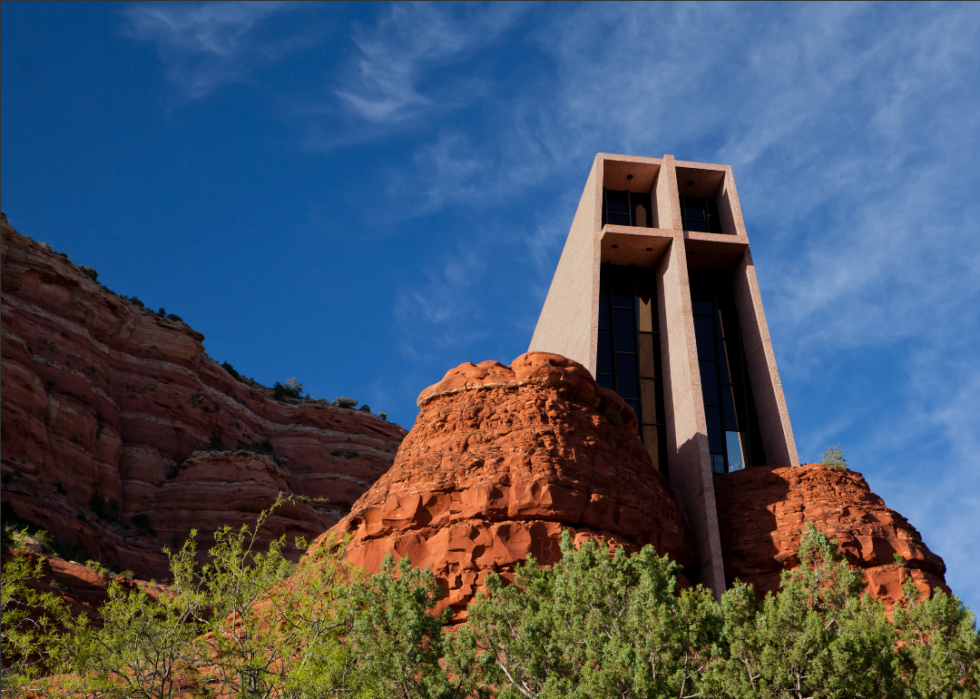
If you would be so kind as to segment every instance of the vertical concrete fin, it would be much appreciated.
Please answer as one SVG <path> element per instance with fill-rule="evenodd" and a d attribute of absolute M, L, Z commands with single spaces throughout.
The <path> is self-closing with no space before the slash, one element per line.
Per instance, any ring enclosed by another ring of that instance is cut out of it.
<path fill-rule="evenodd" d="M 786 403 L 781 384 L 762 303 L 760 291 L 750 250 L 746 249 L 733 275 L 733 290 L 742 333 L 746 362 L 767 461 L 769 466 L 799 466 L 799 461 Z"/>
<path fill-rule="evenodd" d="M 678 231 L 657 267 L 658 300 L 660 315 L 660 334 L 664 371 L 665 418 L 667 425 L 668 465 L 671 485 L 675 488 L 699 553 L 700 565 L 700 582 L 711 589 L 719 599 L 725 588 L 713 480 L 704 411 L 683 234 Z"/>
<path fill-rule="evenodd" d="M 602 176 L 602 160 L 597 156 L 584 189 L 547 296 L 536 326 L 528 351 L 552 352 L 572 359 L 584 365 L 595 376 L 598 313 L 599 261 L 598 244 L 598 228 L 601 215 L 600 201 Z"/>

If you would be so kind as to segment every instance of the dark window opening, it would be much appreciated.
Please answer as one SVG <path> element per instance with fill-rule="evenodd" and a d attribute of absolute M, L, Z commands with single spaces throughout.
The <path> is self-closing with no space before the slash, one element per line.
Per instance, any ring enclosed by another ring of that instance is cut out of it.
<path fill-rule="evenodd" d="M 651 198 L 649 194 L 635 193 L 624 191 L 609 190 L 604 188 L 603 193 L 602 224 L 607 224 L 652 228 L 652 219 Z"/>
<path fill-rule="evenodd" d="M 717 233 L 722 233 L 721 223 L 716 200 L 710 197 L 695 197 L 680 195 L 684 230 Z"/>
<path fill-rule="evenodd" d="M 603 264 L 601 268 L 596 379 L 599 385 L 616 391 L 633 409 L 637 417 L 639 434 L 654 464 L 664 476 L 668 477 L 665 416 L 662 380 L 658 309 L 654 269 Z"/>
<path fill-rule="evenodd" d="M 691 273 L 690 278 L 695 330 L 703 399 L 713 473 L 726 473 L 754 465 L 765 465 L 765 460 L 751 388 L 748 382 L 737 313 L 729 275 L 714 273 Z"/>

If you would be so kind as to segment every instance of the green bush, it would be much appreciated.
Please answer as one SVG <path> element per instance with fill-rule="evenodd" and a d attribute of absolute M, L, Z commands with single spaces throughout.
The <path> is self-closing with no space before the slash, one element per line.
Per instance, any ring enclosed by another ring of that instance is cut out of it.
<path fill-rule="evenodd" d="M 845 459 L 839 442 L 836 442 L 821 454 L 822 459 L 821 463 L 826 466 L 846 471 L 849 470 L 849 462 Z"/>
<path fill-rule="evenodd" d="M 79 270 L 84 274 L 90 278 L 94 281 L 98 281 L 98 272 L 94 269 L 85 265 L 80 265 Z"/>
<path fill-rule="evenodd" d="M 371 413 L 371 409 L 369 405 L 365 404 L 364 404 L 360 406 L 359 410 L 364 412 Z"/>
<path fill-rule="evenodd" d="M 321 541 L 299 568 L 285 559 L 285 536 L 273 540 L 266 553 L 256 550 L 257 535 L 283 498 L 261 514 L 254 529 L 218 529 L 206 563 L 200 565 L 193 532 L 179 551 L 170 552 L 171 591 L 152 600 L 143 590 L 112 581 L 100 612 L 102 627 L 71 619 L 59 598 L 34 592 L 29 584 L 43 569 L 19 556 L 9 558 L 2 569 L 4 693 L 45 692 L 45 673 L 57 674 L 59 696 L 177 697 L 185 671 L 213 680 L 209 695 L 252 697 L 368 697 L 508 699 L 711 697 L 716 699 L 789 698 L 968 699 L 980 694 L 980 639 L 973 616 L 958 599 L 940 591 L 923 601 L 909 578 L 890 624 L 881 604 L 862 594 L 861 578 L 810 521 L 806 524 L 798 553 L 799 567 L 783 573 L 780 591 L 757 602 L 753 588 L 737 581 L 718 601 L 702 586 L 677 591 L 677 565 L 647 546 L 633 555 L 590 540 L 576 547 L 568 531 L 562 536 L 560 560 L 541 569 L 533 557 L 516 568 L 511 585 L 492 572 L 486 579 L 486 588 L 468 608 L 467 623 L 446 634 L 447 609 L 434 613 L 444 595 L 433 574 L 387 556 L 378 574 L 366 578 L 343 559 L 344 541 Z"/>
<path fill-rule="evenodd" d="M 331 403 L 335 406 L 345 408 L 352 408 L 356 407 L 359 401 L 351 398 L 342 396 L 334 399 L 335 400 Z"/>
<path fill-rule="evenodd" d="M 381 412 L 377 415 L 384 421 L 387 421 L 387 413 L 383 412 Z"/>

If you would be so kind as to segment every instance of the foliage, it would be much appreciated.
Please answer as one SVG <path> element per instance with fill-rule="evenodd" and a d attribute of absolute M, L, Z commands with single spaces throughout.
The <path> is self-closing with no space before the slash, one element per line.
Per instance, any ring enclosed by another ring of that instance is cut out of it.
<path fill-rule="evenodd" d="M 980 636 L 975 630 L 976 617 L 956 598 L 938 590 L 932 598 L 917 602 L 918 592 L 911 578 L 905 582 L 902 605 L 893 612 L 893 621 L 903 644 L 899 651 L 899 660 L 903 675 L 907 682 L 907 696 L 916 699 L 939 697 L 963 698 L 980 696 Z"/>
<path fill-rule="evenodd" d="M 369 405 L 368 404 L 364 404 L 360 406 L 359 410 L 364 412 L 371 413 L 371 409 Z"/>
<path fill-rule="evenodd" d="M 281 384 L 277 381 L 273 387 L 275 400 L 283 401 L 285 397 L 298 398 L 303 397 L 302 384 L 294 377 L 287 380 L 285 384 Z"/>
<path fill-rule="evenodd" d="M 85 265 L 80 265 L 79 268 L 81 272 L 90 278 L 94 281 L 98 281 L 98 272 L 94 269 Z"/>
<path fill-rule="evenodd" d="M 384 421 L 387 421 L 387 413 L 383 412 L 381 412 L 377 415 Z"/>
<path fill-rule="evenodd" d="M 709 592 L 700 587 L 675 595 L 675 574 L 679 567 L 648 546 L 632 557 L 620 548 L 613 553 L 605 546 L 589 541 L 576 550 L 567 531 L 561 541 L 562 559 L 550 568 L 539 569 L 532 557 L 516 570 L 514 584 L 507 586 L 496 574 L 487 575 L 488 598 L 481 595 L 469 611 L 467 628 L 460 630 L 455 637 L 450 665 L 457 671 L 465 667 L 467 654 L 485 681 L 498 686 L 498 697 L 648 697 L 696 695 L 695 681 L 704 670 L 710 648 L 721 633 L 721 615 Z M 460 645 L 473 650 L 459 654 Z"/>
<path fill-rule="evenodd" d="M 356 407 L 359 401 L 355 399 L 347 397 L 342 396 L 334 399 L 335 400 L 331 403 L 335 406 L 345 408 L 352 408 Z"/>
<path fill-rule="evenodd" d="M 33 560 L 26 556 L 11 556 L 4 559 L 0 577 L 0 650 L 3 660 L 0 679 L 5 694 L 14 694 L 20 691 L 36 691 L 42 694 L 50 683 L 45 681 L 44 676 L 59 670 L 67 659 L 69 633 L 64 632 L 70 623 L 70 615 L 66 606 L 56 593 L 39 591 L 35 581 L 42 577 L 44 558 Z"/>
<path fill-rule="evenodd" d="M 849 470 L 849 462 L 845 459 L 839 442 L 835 442 L 832 446 L 825 450 L 821 455 L 822 459 L 821 463 L 829 467 L 844 470 Z"/>
<path fill-rule="evenodd" d="M 82 618 L 73 621 L 55 594 L 33 592 L 29 579 L 40 576 L 41 566 L 16 556 L 3 564 L 3 640 L 5 693 L 35 689 L 54 697 L 54 683 L 41 684 L 44 670 L 63 672 L 59 688 L 83 696 L 168 699 L 188 689 L 182 678 L 195 674 L 198 696 L 281 697 L 285 699 L 335 697 L 423 699 L 540 697 L 715 697 L 719 699 L 890 698 L 975 697 L 980 689 L 980 641 L 972 615 L 959 600 L 939 592 L 920 602 L 911 580 L 890 624 L 880 603 L 861 596 L 860 578 L 840 556 L 835 545 L 807 522 L 798 554 L 800 566 L 783 574 L 781 590 L 757 603 L 751 587 L 737 582 L 718 602 L 702 586 L 676 591 L 677 566 L 648 546 L 634 554 L 589 541 L 576 548 L 567 532 L 561 542 L 562 560 L 540 569 L 533 558 L 516 568 L 513 584 L 488 574 L 486 590 L 468 609 L 468 624 L 446 632 L 447 612 L 434 613 L 443 594 L 431 572 L 388 557 L 377 575 L 362 577 L 343 560 L 344 541 L 321 541 L 298 568 L 284 558 L 285 537 L 276 538 L 266 552 L 258 552 L 256 534 L 270 523 L 270 513 L 287 503 L 282 497 L 249 528 L 218 530 L 206 564 L 199 566 L 194 533 L 170 559 L 173 586 L 154 599 L 143 590 L 112 581 L 99 629 Z"/>

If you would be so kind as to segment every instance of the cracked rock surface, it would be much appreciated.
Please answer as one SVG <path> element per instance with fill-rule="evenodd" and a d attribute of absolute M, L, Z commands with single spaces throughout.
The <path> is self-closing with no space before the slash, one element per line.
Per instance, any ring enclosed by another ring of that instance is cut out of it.
<path fill-rule="evenodd" d="M 385 555 L 408 556 L 414 566 L 429 567 L 447 593 L 441 604 L 452 608 L 454 622 L 465 620 L 465 608 L 491 571 L 510 579 L 515 566 L 532 553 L 541 565 L 557 560 L 562 529 L 570 529 L 577 542 L 592 537 L 636 550 L 648 543 L 686 567 L 694 562 L 695 555 L 671 489 L 651 461 L 636 433 L 636 417 L 617 394 L 598 386 L 584 366 L 555 354 L 529 353 L 518 357 L 509 367 L 493 361 L 458 366 L 418 397 L 421 414 L 398 452 L 393 467 L 365 493 L 329 534 L 352 535 L 345 556 L 370 571 L 377 571 Z M 608 413 L 619 413 L 622 425 L 615 426 Z"/>

